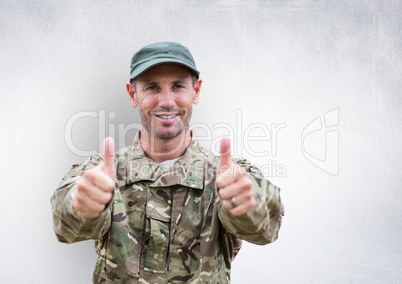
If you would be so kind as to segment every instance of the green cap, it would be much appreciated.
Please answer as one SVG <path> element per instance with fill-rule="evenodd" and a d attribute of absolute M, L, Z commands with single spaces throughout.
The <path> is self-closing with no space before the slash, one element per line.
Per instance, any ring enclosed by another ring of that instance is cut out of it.
<path fill-rule="evenodd" d="M 199 71 L 197 70 L 195 62 L 189 50 L 184 46 L 178 43 L 174 42 L 158 42 L 146 46 L 142 48 L 134 54 L 131 61 L 130 80 L 134 79 L 146 71 L 155 66 L 160 64 L 169 63 L 173 63 L 182 65 L 190 69 L 190 70 L 198 79 Z"/>

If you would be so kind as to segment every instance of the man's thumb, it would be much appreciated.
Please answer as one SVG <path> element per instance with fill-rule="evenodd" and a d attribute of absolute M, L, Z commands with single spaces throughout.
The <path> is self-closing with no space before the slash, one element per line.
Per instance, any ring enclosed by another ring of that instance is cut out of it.
<path fill-rule="evenodd" d="M 114 162 L 115 154 L 115 147 L 113 138 L 109 137 L 106 137 L 103 142 L 102 153 L 102 157 L 103 161 L 102 170 L 108 175 L 112 178 L 115 178 L 116 174 L 116 170 Z"/>
<path fill-rule="evenodd" d="M 231 158 L 230 143 L 230 139 L 228 138 L 224 138 L 221 140 L 220 147 L 220 154 L 219 171 L 221 172 L 225 171 L 229 169 L 231 164 Z"/>

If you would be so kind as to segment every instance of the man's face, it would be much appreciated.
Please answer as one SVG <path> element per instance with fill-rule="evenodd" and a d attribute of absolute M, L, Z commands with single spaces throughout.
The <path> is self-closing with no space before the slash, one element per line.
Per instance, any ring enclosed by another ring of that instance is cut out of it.
<path fill-rule="evenodd" d="M 137 78 L 134 86 L 127 84 L 127 90 L 130 96 L 133 107 L 139 107 L 140 114 L 142 125 L 151 136 L 161 139 L 172 139 L 180 135 L 184 130 L 188 130 L 192 112 L 192 104 L 197 104 L 202 81 L 198 80 L 194 84 L 190 71 L 186 68 L 180 65 L 174 64 L 162 64 L 154 67 L 144 73 Z"/>

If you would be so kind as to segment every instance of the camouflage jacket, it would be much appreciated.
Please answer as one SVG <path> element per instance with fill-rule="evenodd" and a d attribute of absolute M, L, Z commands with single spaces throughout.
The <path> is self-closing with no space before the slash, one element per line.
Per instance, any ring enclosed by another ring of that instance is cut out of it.
<path fill-rule="evenodd" d="M 138 134 L 132 146 L 124 148 L 116 156 L 117 177 L 113 199 L 99 217 L 92 219 L 80 217 L 72 208 L 72 194 L 76 189 L 76 182 L 82 175 L 84 171 L 98 164 L 101 160 L 100 155 L 94 155 L 81 165 L 74 165 L 63 179 L 60 186 L 51 198 L 55 232 L 59 241 L 69 243 L 90 239 L 94 239 L 98 257 L 93 275 L 93 283 L 230 283 L 230 271 L 231 263 L 240 248 L 242 240 L 257 244 L 268 244 L 277 238 L 283 212 L 283 207 L 280 200 L 279 188 L 263 178 L 259 170 L 244 160 L 236 161 L 247 170 L 253 182 L 257 204 L 255 209 L 239 217 L 233 217 L 221 204 L 215 183 L 217 159 L 210 151 L 200 146 L 194 137 L 184 155 L 166 172 L 155 162 L 146 157 L 140 145 Z"/>

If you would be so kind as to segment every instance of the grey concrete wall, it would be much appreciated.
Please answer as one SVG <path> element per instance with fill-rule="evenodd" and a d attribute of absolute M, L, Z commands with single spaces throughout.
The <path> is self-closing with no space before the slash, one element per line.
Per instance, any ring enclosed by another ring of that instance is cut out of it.
<path fill-rule="evenodd" d="M 235 154 L 248 158 L 262 168 L 267 177 L 281 187 L 286 213 L 280 237 L 276 243 L 262 247 L 246 244 L 233 264 L 233 283 L 401 283 L 402 244 L 401 148 L 402 134 L 401 78 L 402 72 L 402 1 L 102 1 L 0 1 L 0 53 L 1 191 L 3 199 L 0 216 L 1 232 L 0 283 L 89 283 L 95 259 L 91 241 L 70 245 L 58 244 L 53 233 L 49 198 L 70 165 L 84 160 L 83 151 L 95 151 L 106 133 L 116 137 L 120 147 L 131 142 L 134 131 L 124 127 L 137 127 L 138 113 L 130 107 L 124 85 L 128 77 L 129 61 L 133 52 L 147 43 L 164 40 L 179 41 L 191 49 L 199 67 L 204 83 L 200 104 L 195 107 L 193 121 L 200 136 L 205 136 L 208 128 L 212 135 L 202 143 L 214 149 L 221 135 L 232 135 Z M 267 136 L 260 141 L 244 142 L 244 136 Z"/>

